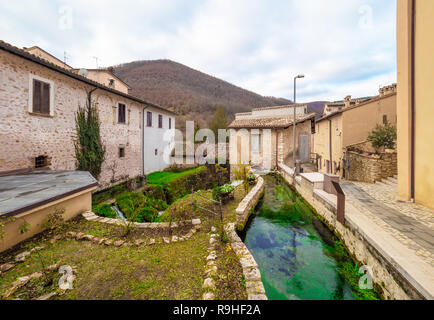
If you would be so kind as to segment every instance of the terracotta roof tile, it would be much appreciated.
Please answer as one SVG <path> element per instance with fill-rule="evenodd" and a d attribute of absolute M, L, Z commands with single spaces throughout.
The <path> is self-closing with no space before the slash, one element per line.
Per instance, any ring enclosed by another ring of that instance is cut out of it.
<path fill-rule="evenodd" d="M 234 129 L 240 129 L 244 128 L 248 129 L 257 128 L 285 128 L 289 127 L 293 125 L 293 117 L 276 117 L 274 118 L 267 118 L 245 119 L 237 119 L 232 122 L 227 128 Z M 304 115 L 297 118 L 297 123 L 303 122 L 310 119 L 314 118 L 316 114 L 311 112 L 310 114 Z"/>

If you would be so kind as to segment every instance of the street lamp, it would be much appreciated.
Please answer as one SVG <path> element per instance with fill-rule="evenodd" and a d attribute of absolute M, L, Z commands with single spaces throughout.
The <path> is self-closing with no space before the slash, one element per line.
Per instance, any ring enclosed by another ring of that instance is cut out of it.
<path fill-rule="evenodd" d="M 302 74 L 295 76 L 294 79 L 294 107 L 293 130 L 293 157 L 294 173 L 295 175 L 296 169 L 296 106 L 297 108 L 296 99 L 296 80 L 299 79 L 306 77 Z"/>

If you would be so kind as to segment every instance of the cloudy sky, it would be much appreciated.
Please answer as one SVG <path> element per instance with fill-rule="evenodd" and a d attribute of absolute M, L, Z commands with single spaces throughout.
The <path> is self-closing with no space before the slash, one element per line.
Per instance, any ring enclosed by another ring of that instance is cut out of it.
<path fill-rule="evenodd" d="M 263 95 L 293 98 L 292 79 L 295 74 L 304 73 L 307 77 L 298 83 L 298 102 L 317 100 L 338 100 L 349 94 L 356 96 L 376 95 L 378 88 L 396 81 L 396 0 L 183 0 L 90 1 L 86 0 L 62 1 L 37 1 L 18 0 L 0 2 L 0 39 L 20 47 L 38 45 L 63 60 L 65 51 L 68 58 L 67 63 L 75 67 L 95 68 L 97 56 L 99 67 L 137 60 L 170 59 Z"/>

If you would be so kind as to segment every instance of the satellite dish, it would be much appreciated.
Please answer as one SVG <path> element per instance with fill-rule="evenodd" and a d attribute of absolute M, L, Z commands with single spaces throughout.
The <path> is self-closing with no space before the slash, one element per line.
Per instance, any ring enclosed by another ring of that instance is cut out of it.
<path fill-rule="evenodd" d="M 88 70 L 87 70 L 83 68 L 79 70 L 78 74 L 84 77 L 87 77 L 88 75 Z"/>

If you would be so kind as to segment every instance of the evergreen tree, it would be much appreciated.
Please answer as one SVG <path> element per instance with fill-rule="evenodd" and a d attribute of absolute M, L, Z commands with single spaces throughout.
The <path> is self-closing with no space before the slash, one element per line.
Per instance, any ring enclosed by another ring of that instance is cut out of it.
<path fill-rule="evenodd" d="M 214 132 L 216 139 L 218 139 L 218 130 L 221 129 L 226 129 L 228 125 L 228 120 L 226 111 L 224 107 L 220 106 L 218 106 L 215 112 L 213 117 L 210 122 L 209 128 Z"/>
<path fill-rule="evenodd" d="M 104 160 L 106 151 L 101 139 L 100 132 L 100 124 L 97 110 L 95 106 L 88 106 L 84 108 L 80 107 L 79 108 L 76 114 L 76 126 L 77 136 L 74 142 L 77 165 L 77 170 L 89 171 L 97 180 L 101 172 L 101 167 Z"/>

